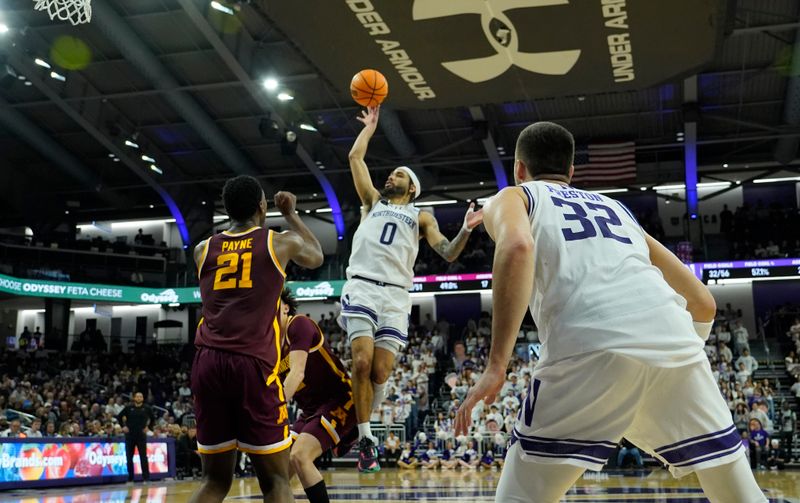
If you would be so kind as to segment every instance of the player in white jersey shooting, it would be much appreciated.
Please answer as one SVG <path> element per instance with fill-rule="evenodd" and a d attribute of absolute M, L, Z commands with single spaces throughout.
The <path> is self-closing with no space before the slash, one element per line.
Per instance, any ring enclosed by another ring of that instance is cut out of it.
<path fill-rule="evenodd" d="M 351 150 L 349 158 L 356 189 L 363 205 L 362 220 L 355 234 L 347 274 L 347 280 L 342 293 L 342 323 L 348 334 L 352 353 L 352 385 L 359 432 L 359 470 L 369 472 L 381 469 L 377 460 L 376 439 L 371 433 L 369 420 L 372 410 L 384 400 L 385 384 L 392 370 L 396 356 L 407 344 L 408 321 L 411 309 L 409 290 L 412 286 L 413 268 L 418 252 L 419 240 L 424 237 L 437 253 L 451 263 L 463 251 L 471 231 L 482 221 L 482 211 L 473 211 L 473 203 L 467 210 L 462 228 L 452 242 L 441 233 L 436 218 L 430 213 L 421 211 L 412 204 L 423 189 L 416 175 L 409 167 L 399 167 L 393 170 L 380 191 L 375 188 L 364 160 L 369 142 L 377 127 L 379 108 L 370 108 L 358 118 L 364 125 Z"/>
<path fill-rule="evenodd" d="M 478 400 L 493 403 L 504 382 L 508 364 L 527 303 L 540 332 L 542 352 L 512 436 L 512 443 L 497 491 L 496 502 L 556 503 L 586 469 L 600 470 L 623 436 L 661 461 L 678 477 L 694 472 L 711 503 L 766 502 L 750 470 L 738 432 L 716 385 L 703 350 L 717 307 L 708 289 L 667 249 L 644 232 L 624 205 L 607 197 L 568 186 L 573 173 L 574 140 L 566 128 L 543 121 L 526 128 L 518 139 L 515 156 L 515 178 L 518 186 L 504 189 L 485 206 L 485 226 L 496 244 L 493 271 L 493 331 L 488 366 L 457 412 L 456 435 L 468 432 L 471 412 Z"/>

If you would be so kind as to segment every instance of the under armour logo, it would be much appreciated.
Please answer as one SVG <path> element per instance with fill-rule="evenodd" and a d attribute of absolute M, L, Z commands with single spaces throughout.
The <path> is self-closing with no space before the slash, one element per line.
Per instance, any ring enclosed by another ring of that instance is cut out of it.
<path fill-rule="evenodd" d="M 563 75 L 569 72 L 580 57 L 581 51 L 575 50 L 540 52 L 519 52 L 519 41 L 512 23 L 504 12 L 516 9 L 568 4 L 570 0 L 461 0 L 457 1 L 429 0 L 415 0 L 412 10 L 412 19 L 417 20 L 430 19 L 467 14 L 480 14 L 485 36 L 496 52 L 493 56 L 441 63 L 446 69 L 465 80 L 475 83 L 487 81 L 498 77 L 514 65 L 530 72 L 551 75 Z"/>

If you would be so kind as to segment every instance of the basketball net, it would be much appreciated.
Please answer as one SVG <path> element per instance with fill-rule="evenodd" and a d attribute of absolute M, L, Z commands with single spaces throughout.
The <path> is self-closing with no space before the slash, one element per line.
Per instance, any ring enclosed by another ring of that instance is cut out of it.
<path fill-rule="evenodd" d="M 35 4 L 34 9 L 42 11 L 47 11 L 51 19 L 58 19 L 64 21 L 69 21 L 74 25 L 91 22 L 92 13 L 91 0 L 34 0 Z"/>

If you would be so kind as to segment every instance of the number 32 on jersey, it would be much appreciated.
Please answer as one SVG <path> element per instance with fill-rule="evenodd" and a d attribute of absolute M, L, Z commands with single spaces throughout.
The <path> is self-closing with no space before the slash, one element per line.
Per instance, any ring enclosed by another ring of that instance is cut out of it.
<path fill-rule="evenodd" d="M 568 227 L 562 229 L 562 234 L 567 241 L 573 241 L 596 237 L 598 227 L 603 238 L 608 238 L 626 244 L 633 244 L 629 238 L 614 233 L 611 227 L 622 227 L 622 222 L 612 208 L 602 204 L 590 202 L 584 204 L 593 212 L 592 219 L 582 204 L 565 200 L 557 197 L 550 196 L 554 205 L 563 209 L 563 216 L 566 222 L 575 222 L 580 225 L 580 229 Z"/>

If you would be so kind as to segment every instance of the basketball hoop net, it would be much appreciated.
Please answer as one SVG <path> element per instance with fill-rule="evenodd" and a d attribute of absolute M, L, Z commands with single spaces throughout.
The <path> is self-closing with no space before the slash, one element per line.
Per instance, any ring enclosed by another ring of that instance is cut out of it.
<path fill-rule="evenodd" d="M 51 19 L 58 19 L 64 21 L 69 21 L 74 25 L 91 22 L 92 13 L 91 0 L 35 0 L 35 10 L 47 11 Z"/>

